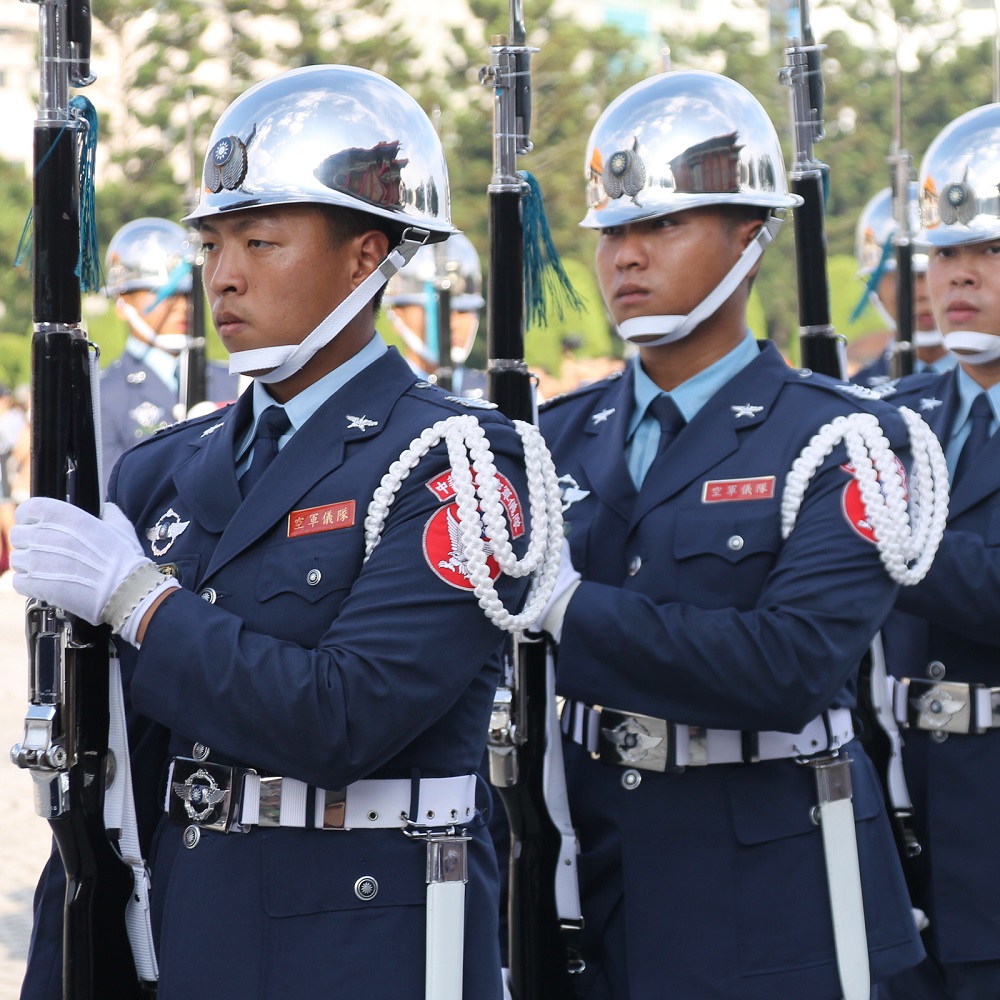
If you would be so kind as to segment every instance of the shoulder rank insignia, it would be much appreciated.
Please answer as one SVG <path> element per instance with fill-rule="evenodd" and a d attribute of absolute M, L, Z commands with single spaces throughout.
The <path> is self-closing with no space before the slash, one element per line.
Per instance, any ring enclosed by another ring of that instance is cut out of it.
<path fill-rule="evenodd" d="M 736 419 L 743 417 L 753 418 L 758 413 L 763 410 L 763 406 L 751 404 L 742 404 L 740 405 L 732 405 L 731 409 L 734 413 Z"/>
<path fill-rule="evenodd" d="M 591 419 L 594 425 L 607 422 L 608 418 L 616 412 L 615 408 L 608 408 L 596 413 L 592 414 Z"/>
<path fill-rule="evenodd" d="M 219 421 L 219 422 L 206 428 L 200 436 L 202 437 L 206 437 L 214 433 L 224 426 L 224 421 Z"/>
<path fill-rule="evenodd" d="M 158 557 L 164 555 L 172 546 L 173 542 L 189 527 L 190 521 L 181 521 L 180 516 L 170 507 L 159 519 L 154 526 L 147 530 L 146 535 L 151 544 L 151 552 Z"/>
<path fill-rule="evenodd" d="M 378 421 L 368 419 L 366 415 L 359 416 L 346 415 L 348 422 L 348 429 L 358 429 L 364 432 L 370 428 L 378 426 Z"/>
<path fill-rule="evenodd" d="M 491 409 L 497 409 L 497 404 L 485 399 L 470 397 L 461 397 L 452 395 L 448 395 L 445 399 L 470 408 Z"/>
<path fill-rule="evenodd" d="M 866 387 L 852 383 L 838 383 L 835 387 L 843 392 L 858 398 L 871 399 L 876 399 L 880 398 L 878 393 Z"/>

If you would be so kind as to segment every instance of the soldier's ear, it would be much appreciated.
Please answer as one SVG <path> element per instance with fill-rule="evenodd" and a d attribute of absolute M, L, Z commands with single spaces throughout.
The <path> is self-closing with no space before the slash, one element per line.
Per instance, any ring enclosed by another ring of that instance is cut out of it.
<path fill-rule="evenodd" d="M 354 254 L 354 268 L 353 278 L 355 285 L 359 284 L 373 272 L 385 259 L 389 252 L 389 239 L 385 233 L 377 229 L 373 229 L 362 232 L 352 240 L 352 250 Z"/>

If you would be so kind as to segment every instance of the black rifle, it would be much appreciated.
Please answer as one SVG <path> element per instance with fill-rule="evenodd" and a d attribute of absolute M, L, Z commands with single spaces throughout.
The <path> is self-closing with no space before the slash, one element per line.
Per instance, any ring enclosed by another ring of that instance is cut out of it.
<path fill-rule="evenodd" d="M 498 688 L 489 738 L 490 778 L 506 809 L 511 835 L 508 896 L 510 989 L 515 1000 L 571 1000 L 575 995 L 569 969 L 580 970 L 576 939 L 581 928 L 561 920 L 556 903 L 555 884 L 561 838 L 545 800 L 544 767 L 547 733 L 546 642 L 540 638 L 533 640 L 521 634 L 512 643 L 509 685 Z M 522 198 L 528 188 L 516 171 L 516 155 L 528 152 L 531 109 L 530 62 L 520 0 L 511 0 L 509 33 L 491 44 L 491 65 L 480 76 L 494 88 L 494 173 L 489 188 L 489 282 L 487 302 L 488 395 L 509 418 L 535 422 L 533 382 L 524 359 L 525 306 Z"/>
<path fill-rule="evenodd" d="M 205 303 L 203 280 L 203 255 L 200 245 L 200 235 L 193 229 L 188 237 L 193 253 L 191 276 L 192 285 L 189 309 L 187 344 L 182 354 L 179 372 L 179 400 L 186 416 L 196 404 L 208 399 L 207 378 Z M 188 92 L 188 145 L 190 156 L 192 199 L 193 208 L 197 206 L 199 198 L 199 173 L 194 141 L 194 121 L 192 107 L 192 94 Z"/>
<path fill-rule="evenodd" d="M 813 144 L 824 137 L 823 116 L 823 80 L 820 60 L 822 47 L 815 43 L 810 22 L 808 0 L 799 0 L 799 34 L 789 40 L 781 81 L 792 89 L 794 156 L 788 179 L 791 190 L 803 198 L 803 204 L 793 210 L 797 271 L 801 361 L 803 366 L 818 372 L 840 378 L 844 377 L 843 349 L 831 323 L 825 226 L 825 196 L 827 167 L 814 158 Z"/>
<path fill-rule="evenodd" d="M 24 741 L 10 751 L 14 763 L 31 770 L 37 812 L 48 820 L 66 872 L 63 935 L 63 1000 L 101 1000 L 142 996 L 125 929 L 125 906 L 132 890 L 132 875 L 113 848 L 104 827 L 103 809 L 107 776 L 115 765 L 108 751 L 110 631 L 33 600 L 27 610 L 30 674 L 30 704 L 26 715 Z M 32 494 L 64 499 L 96 515 L 100 510 L 100 482 L 91 379 L 96 360 L 81 324 L 81 150 L 96 132 L 96 120 L 80 114 L 81 99 L 70 100 L 69 90 L 94 81 L 90 71 L 90 9 L 86 0 L 40 2 L 40 107 L 34 133 L 33 284 L 31 483 Z"/>
<path fill-rule="evenodd" d="M 804 204 L 794 210 L 802 363 L 815 371 L 838 378 L 845 378 L 842 348 L 831 324 L 826 259 L 824 192 L 826 167 L 813 158 L 813 143 L 824 136 L 822 117 L 823 85 L 820 58 L 822 47 L 815 43 L 809 20 L 808 0 L 799 0 L 800 36 L 790 40 L 781 80 L 793 89 L 795 156 L 789 177 L 792 189 L 804 199 Z M 893 791 L 892 770 L 900 766 L 894 717 L 885 703 L 887 698 L 880 635 L 863 657 L 858 674 L 858 705 L 855 713 L 860 723 L 860 740 L 878 772 L 899 855 L 906 863 L 921 852 L 909 824 L 913 806 Z M 903 870 L 909 875 L 907 863 Z"/>
<path fill-rule="evenodd" d="M 896 328 L 892 354 L 892 374 L 896 378 L 912 374 L 914 366 L 913 345 L 914 316 L 913 303 L 913 249 L 909 224 L 909 187 L 911 167 L 910 153 L 902 145 L 902 79 L 899 58 L 900 41 L 897 37 L 894 96 L 894 134 L 889 160 L 890 165 L 893 213 L 896 222 L 894 240 L 896 264 Z"/>

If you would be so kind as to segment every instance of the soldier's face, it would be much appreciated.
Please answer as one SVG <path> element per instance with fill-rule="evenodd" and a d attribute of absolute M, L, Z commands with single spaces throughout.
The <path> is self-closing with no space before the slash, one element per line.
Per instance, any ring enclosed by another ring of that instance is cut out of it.
<path fill-rule="evenodd" d="M 916 330 L 925 331 L 934 329 L 936 324 L 930 302 L 926 273 L 913 273 L 914 325 Z M 878 297 L 893 320 L 897 319 L 897 276 L 895 271 L 887 271 L 880 280 L 877 291 Z"/>
<path fill-rule="evenodd" d="M 750 238 L 746 235 L 759 228 L 759 222 L 735 223 L 723 209 L 713 206 L 686 210 L 650 220 L 601 229 L 596 255 L 596 270 L 603 297 L 615 324 L 634 317 L 665 315 L 687 315 L 713 291 L 738 259 Z"/>
<path fill-rule="evenodd" d="M 968 331 L 1000 335 L 1000 239 L 985 242 L 952 247 L 931 248 L 927 276 L 933 311 L 942 332 Z"/>
<path fill-rule="evenodd" d="M 133 307 L 152 330 L 161 335 L 185 335 L 187 331 L 188 315 L 188 297 L 184 295 L 174 295 L 154 305 L 157 293 L 147 290 L 140 290 L 121 295 L 122 299 Z M 140 329 L 133 329 L 132 333 L 144 341 L 148 340 L 145 333 Z"/>
<path fill-rule="evenodd" d="M 330 229 L 322 207 L 311 205 L 287 205 L 212 217 L 201 224 L 201 237 L 205 252 L 204 281 L 216 328 L 227 351 L 242 351 L 301 342 L 338 305 L 361 280 L 348 243 L 336 250 L 332 246 Z"/>

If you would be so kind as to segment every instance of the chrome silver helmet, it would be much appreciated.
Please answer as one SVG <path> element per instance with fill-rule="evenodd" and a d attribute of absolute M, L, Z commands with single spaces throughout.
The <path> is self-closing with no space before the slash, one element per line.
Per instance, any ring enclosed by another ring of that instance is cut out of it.
<path fill-rule="evenodd" d="M 890 246 L 897 229 L 891 188 L 886 187 L 873 196 L 863 207 L 857 223 L 855 237 L 855 249 L 859 277 L 867 277 L 881 267 L 881 272 L 896 270 L 896 257 Z M 911 236 L 915 235 L 920 227 L 917 181 L 910 181 L 908 187 L 907 218 Z M 913 254 L 913 270 L 919 273 L 925 272 L 927 267 L 927 255 L 918 252 Z"/>
<path fill-rule="evenodd" d="M 414 99 L 384 76 L 352 66 L 318 65 L 289 71 L 253 86 L 233 102 L 222 115 L 210 137 L 199 204 L 185 222 L 243 209 L 291 203 L 331 204 L 365 212 L 399 223 L 429 229 L 431 242 L 442 240 L 455 231 L 450 222 L 450 196 L 443 148 L 430 120 Z"/>
<path fill-rule="evenodd" d="M 609 105 L 590 133 L 585 162 L 588 213 L 580 225 L 595 229 L 641 221 L 699 206 L 737 204 L 779 209 L 800 204 L 799 198 L 788 193 L 783 156 L 776 131 L 760 103 L 743 86 L 721 75 L 700 71 L 678 71 L 656 75 L 631 87 Z"/>
<path fill-rule="evenodd" d="M 107 293 L 113 297 L 140 290 L 161 291 L 171 284 L 176 286 L 170 290 L 176 294 L 190 294 L 192 287 L 191 274 L 194 252 L 186 230 L 175 222 L 159 218 L 145 217 L 129 222 L 117 231 L 111 240 L 107 251 L 105 265 Z"/>
<path fill-rule="evenodd" d="M 472 244 L 464 234 L 454 233 L 442 245 L 422 247 L 407 265 L 390 279 L 383 301 L 387 306 L 400 305 L 425 305 L 436 283 L 445 280 L 449 282 L 450 306 L 454 312 L 469 312 L 481 310 L 486 303 L 482 295 L 482 279 L 480 258 Z"/>
<path fill-rule="evenodd" d="M 945 127 L 930 145 L 923 159 L 918 180 L 921 228 L 916 238 L 917 243 L 931 248 L 981 242 L 1000 238 L 1000 106 L 995 103 L 977 108 L 964 114 Z"/>

